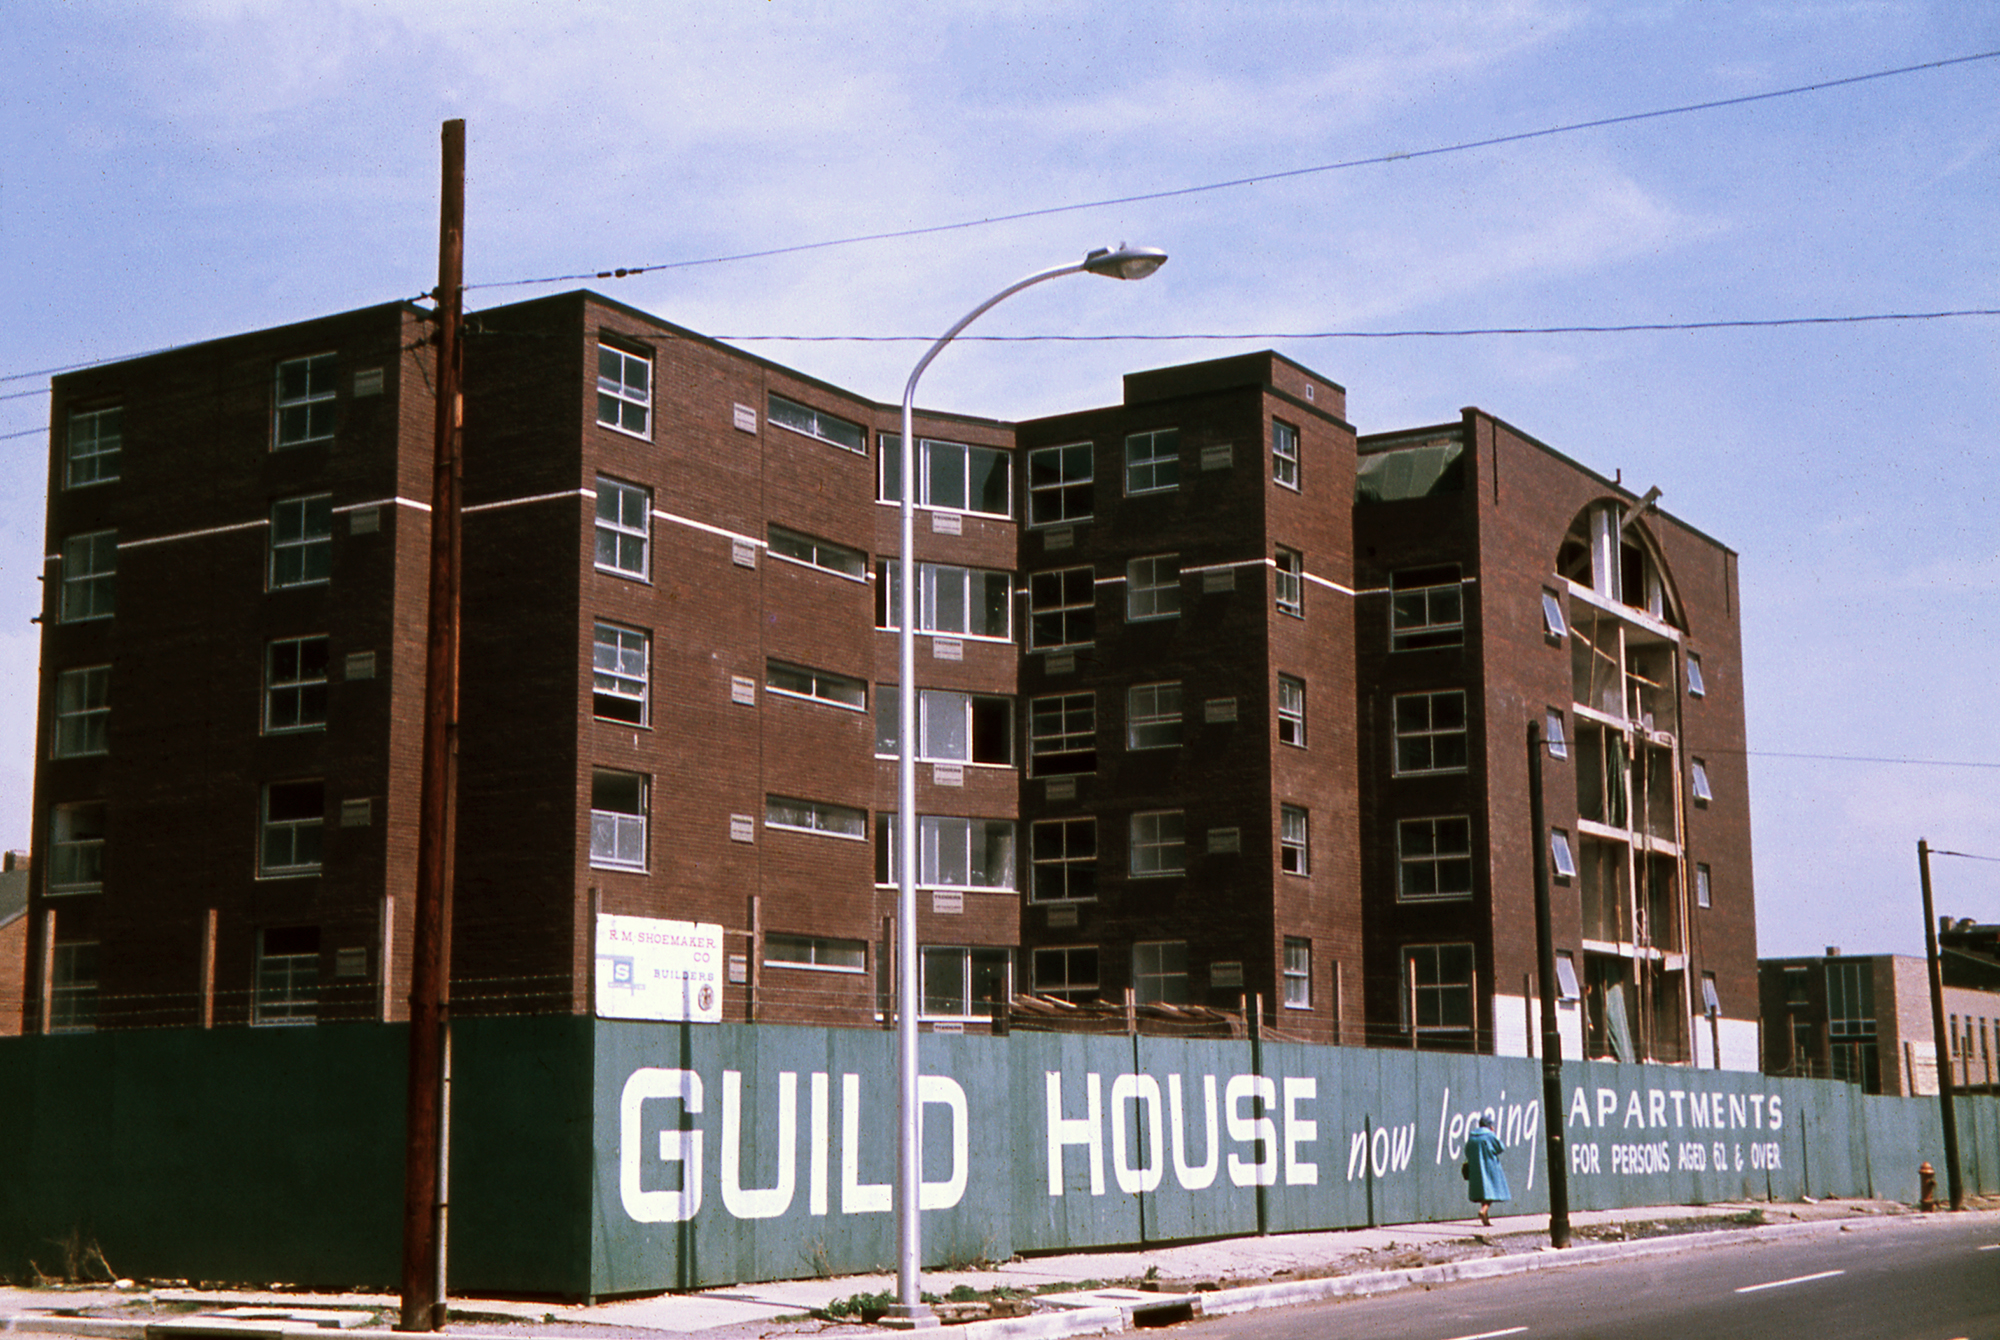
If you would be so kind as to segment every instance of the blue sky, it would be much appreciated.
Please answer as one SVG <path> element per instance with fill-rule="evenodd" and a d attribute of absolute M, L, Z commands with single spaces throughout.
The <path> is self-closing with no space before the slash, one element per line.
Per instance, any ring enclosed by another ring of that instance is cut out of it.
<path fill-rule="evenodd" d="M 594 281 L 607 294 L 713 335 L 932 335 L 1008 280 L 1122 238 L 1169 248 L 1173 263 L 1143 286 L 1067 281 L 1015 299 L 976 328 L 981 334 L 1242 334 L 1202 343 L 962 344 L 925 375 L 926 403 L 1009 419 L 1115 402 L 1123 371 L 1272 346 L 1348 386 L 1350 418 L 1363 433 L 1441 421 L 1477 404 L 1602 472 L 1664 489 L 1663 507 L 1741 552 L 1760 953 L 1921 951 L 1914 843 L 1999 857 L 2000 465 L 1992 422 L 2000 319 L 1624 334 L 1310 340 L 1282 333 L 1705 321 L 2000 308 L 1994 211 L 2000 180 L 2000 60 L 1986 60 L 1739 106 L 982 227 Z M 512 280 L 687 261 L 1036 210 L 1444 146 L 2000 50 L 2000 6 L 1912 3 L 1059 3 L 714 0 L 665 4 L 214 0 L 140 4 L 27 0 L 9 8 L 0 172 L 1 436 L 47 424 L 46 379 L 21 375 L 418 295 L 434 285 L 439 122 L 463 116 L 469 128 L 467 279 L 473 309 L 577 285 L 503 286 Z M 0 515 L 0 845 L 28 845 L 46 439 L 0 436 L 0 483 L 17 504 Z M 897 399 L 918 348 L 894 343 L 749 343 L 745 347 L 887 402 Z M 1940 911 L 2000 921 L 2000 864 L 1945 859 L 1936 870 Z M 1955 767 L 1785 756 L 1984 762 Z"/>

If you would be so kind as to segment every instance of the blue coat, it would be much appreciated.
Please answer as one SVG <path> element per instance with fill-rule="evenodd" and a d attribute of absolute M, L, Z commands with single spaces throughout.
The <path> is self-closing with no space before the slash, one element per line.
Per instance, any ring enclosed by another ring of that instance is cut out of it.
<path fill-rule="evenodd" d="M 1466 1139 L 1465 1159 L 1470 1171 L 1466 1179 L 1469 1200 L 1475 1203 L 1507 1201 L 1511 1199 L 1511 1190 L 1499 1159 L 1504 1147 L 1493 1132 L 1479 1127 Z"/>

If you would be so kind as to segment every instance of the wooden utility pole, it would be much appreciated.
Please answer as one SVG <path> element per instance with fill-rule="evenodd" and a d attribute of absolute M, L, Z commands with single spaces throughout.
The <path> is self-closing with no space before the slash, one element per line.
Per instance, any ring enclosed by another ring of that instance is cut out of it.
<path fill-rule="evenodd" d="M 1941 1121 L 1950 1205 L 1953 1211 L 1964 1210 L 1964 1196 L 1959 1155 L 1950 1054 L 1951 1039 L 1946 1027 L 1941 970 L 1927 840 L 1919 839 L 1918 846 L 1921 889 L 1926 930 L 1927 974 L 1929 980 Z"/>
<path fill-rule="evenodd" d="M 1532 858 L 1531 867 L 1534 888 L 1541 1025 L 1542 1115 L 1546 1144 L 1545 1160 L 1550 1204 L 1550 1237 L 1552 1248 L 1568 1248 L 1571 1237 L 1568 1196 L 1565 1114 L 1561 1098 L 1561 1048 L 1553 917 L 1548 865 L 1549 857 L 1543 788 L 1543 752 L 1545 748 L 1540 720 L 1531 718 L 1528 725 L 1528 761 Z"/>
<path fill-rule="evenodd" d="M 399 1330 L 430 1332 L 444 1323 L 447 1261 L 451 923 L 457 733 L 460 570 L 460 470 L 457 435 L 462 422 L 461 351 L 465 123 L 456 119 L 443 122 L 439 270 L 436 294 L 436 398 L 434 474 L 432 495 L 428 632 L 419 842 L 409 1022 L 404 1232 Z"/>

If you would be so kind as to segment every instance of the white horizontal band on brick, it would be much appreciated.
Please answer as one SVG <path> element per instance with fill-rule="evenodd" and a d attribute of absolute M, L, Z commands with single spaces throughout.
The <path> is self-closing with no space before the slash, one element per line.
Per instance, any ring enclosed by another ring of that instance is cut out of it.
<path fill-rule="evenodd" d="M 735 532 L 664 511 L 656 509 L 650 514 L 655 518 L 739 542 L 750 544 L 762 549 L 768 547 L 767 541 L 756 537 Z"/>
<path fill-rule="evenodd" d="M 595 489 L 574 489 L 503 500 L 461 507 L 462 515 L 564 498 L 596 498 Z"/>
<path fill-rule="evenodd" d="M 184 540 L 195 539 L 252 529 L 267 528 L 269 524 L 268 517 L 251 521 L 162 536 L 120 541 L 117 546 L 119 550 L 131 549 Z"/>
<path fill-rule="evenodd" d="M 1353 596 L 1358 594 L 1351 589 L 1329 580 L 1308 572 L 1302 574 L 1305 580 L 1318 586 L 1346 595 Z"/>
<path fill-rule="evenodd" d="M 1252 559 L 1239 561 L 1186 567 L 1181 570 L 1185 573 L 1200 573 L 1212 571 L 1220 571 L 1268 565 L 1271 560 Z"/>
<path fill-rule="evenodd" d="M 334 507 L 330 510 L 336 514 L 353 512 L 386 505 L 400 506 L 427 513 L 431 510 L 430 504 L 416 500 L 396 496 Z"/>

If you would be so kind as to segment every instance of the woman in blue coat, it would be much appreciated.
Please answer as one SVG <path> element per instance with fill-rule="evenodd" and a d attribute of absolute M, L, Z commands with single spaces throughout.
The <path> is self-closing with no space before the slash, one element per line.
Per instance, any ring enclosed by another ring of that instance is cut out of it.
<path fill-rule="evenodd" d="M 1511 1192 L 1499 1158 L 1505 1148 L 1498 1139 L 1490 1116 L 1482 1116 L 1476 1130 L 1467 1138 L 1465 1148 L 1465 1170 L 1469 1200 L 1478 1204 L 1481 1223 L 1490 1226 L 1491 1203 L 1511 1200 Z"/>

